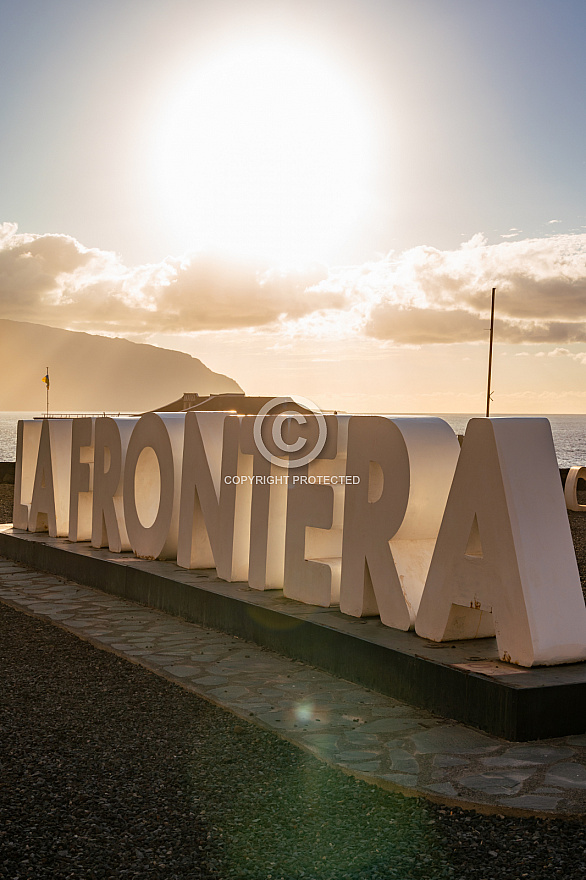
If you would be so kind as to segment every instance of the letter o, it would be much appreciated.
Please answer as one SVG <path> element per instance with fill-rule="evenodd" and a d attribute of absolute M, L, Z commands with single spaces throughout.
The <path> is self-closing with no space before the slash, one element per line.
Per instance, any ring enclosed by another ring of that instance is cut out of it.
<path fill-rule="evenodd" d="M 124 475 L 123 498 L 125 521 L 130 544 L 137 557 L 154 559 L 160 556 L 166 542 L 172 519 L 174 495 L 174 468 L 172 446 L 166 426 L 160 417 L 154 413 L 149 413 L 138 421 L 132 433 L 127 450 Z M 147 449 L 154 453 L 149 455 Z"/>

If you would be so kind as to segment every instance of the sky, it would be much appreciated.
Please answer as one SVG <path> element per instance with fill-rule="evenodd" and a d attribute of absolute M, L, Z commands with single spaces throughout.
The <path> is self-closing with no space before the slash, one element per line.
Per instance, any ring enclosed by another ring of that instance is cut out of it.
<path fill-rule="evenodd" d="M 492 411 L 503 413 L 573 413 L 586 408 L 586 61 L 584 0 L 163 0 L 0 0 L 0 317 L 126 338 L 186 351 L 233 378 L 250 394 L 305 396 L 324 408 L 361 412 L 483 412 L 485 401 L 491 288 L 497 288 Z"/>

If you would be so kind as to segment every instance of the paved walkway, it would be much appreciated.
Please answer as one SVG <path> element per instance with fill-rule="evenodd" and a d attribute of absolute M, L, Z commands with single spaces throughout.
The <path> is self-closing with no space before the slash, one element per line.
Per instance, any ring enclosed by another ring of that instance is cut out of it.
<path fill-rule="evenodd" d="M 104 593 L 0 558 L 0 601 L 53 622 L 98 646 L 127 658 L 246 719 L 271 730 L 347 772 L 388 788 L 428 797 L 450 804 L 486 809 L 544 814 L 586 815 L 586 734 L 527 744 L 511 743 L 435 716 L 238 639 Z"/>

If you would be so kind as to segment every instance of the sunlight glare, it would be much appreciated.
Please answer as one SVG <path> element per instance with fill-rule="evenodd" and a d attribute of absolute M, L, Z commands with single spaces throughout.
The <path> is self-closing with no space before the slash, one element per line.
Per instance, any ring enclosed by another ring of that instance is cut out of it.
<path fill-rule="evenodd" d="M 374 124 L 357 84 L 327 59 L 299 44 L 263 42 L 227 47 L 185 76 L 169 98 L 157 122 L 152 169 L 166 223 L 172 226 L 179 240 L 193 249 L 207 248 L 241 257 L 290 261 L 327 259 L 328 251 L 356 229 L 365 210 L 373 162 Z"/>

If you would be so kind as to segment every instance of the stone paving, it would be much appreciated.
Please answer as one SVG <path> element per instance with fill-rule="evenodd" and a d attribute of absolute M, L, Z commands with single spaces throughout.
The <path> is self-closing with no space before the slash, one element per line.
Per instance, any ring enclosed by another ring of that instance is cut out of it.
<path fill-rule="evenodd" d="M 331 764 L 378 785 L 450 804 L 495 811 L 574 815 L 586 814 L 586 734 L 517 745 L 436 716 L 239 639 L 93 589 L 0 558 L 0 602 L 49 620 L 99 647 L 135 662 L 245 719 L 272 730 Z"/>

